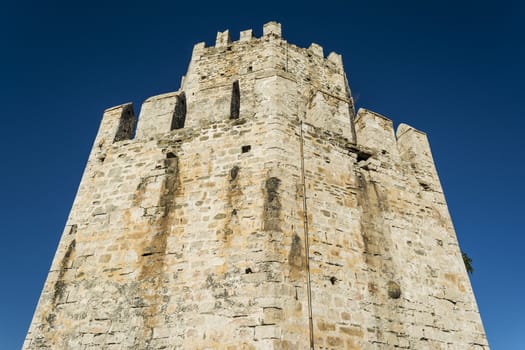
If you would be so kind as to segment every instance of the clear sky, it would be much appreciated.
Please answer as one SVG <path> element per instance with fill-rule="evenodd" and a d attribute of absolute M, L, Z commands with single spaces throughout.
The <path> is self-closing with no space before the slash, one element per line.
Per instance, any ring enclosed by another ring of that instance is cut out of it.
<path fill-rule="evenodd" d="M 473 259 L 475 271 L 471 279 L 489 341 L 493 349 L 523 349 L 525 328 L 524 217 L 525 173 L 523 104 L 525 100 L 525 11 L 518 1 L 362 1 L 298 2 L 246 1 L 235 4 L 217 1 L 180 5 L 173 1 L 74 1 L 3 1 L 0 7 L 0 131 L 1 226 L 0 267 L 2 274 L 0 325 L 0 349 L 20 349 L 71 205 L 104 109 L 132 100 L 137 113 L 141 102 L 150 96 L 179 89 L 180 77 L 185 73 L 193 45 L 201 40 L 212 46 L 217 31 L 229 29 L 235 41 L 239 31 L 252 28 L 256 36 L 261 36 L 264 22 L 276 20 L 282 23 L 284 38 L 304 48 L 315 42 L 323 46 L 326 54 L 334 50 L 342 55 L 357 107 L 365 107 L 389 117 L 397 124 L 404 122 L 428 133 L 439 173 L 461 246 Z"/>

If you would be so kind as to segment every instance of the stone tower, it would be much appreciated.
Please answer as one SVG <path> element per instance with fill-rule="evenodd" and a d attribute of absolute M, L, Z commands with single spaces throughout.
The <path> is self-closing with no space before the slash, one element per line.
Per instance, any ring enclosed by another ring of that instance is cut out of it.
<path fill-rule="evenodd" d="M 137 125 L 131 103 L 106 110 L 23 348 L 30 349 L 488 349 L 483 328 L 425 133 L 403 124 L 394 132 L 391 120 L 363 108 L 356 113 L 340 55 L 331 52 L 325 59 L 322 47 L 314 43 L 306 49 L 292 45 L 281 37 L 281 25 L 272 21 L 264 26 L 263 37 L 253 38 L 251 30 L 241 32 L 239 41 L 231 42 L 228 30 L 218 34 L 215 47 L 196 44 L 180 90 L 147 99 L 141 107 Z"/>

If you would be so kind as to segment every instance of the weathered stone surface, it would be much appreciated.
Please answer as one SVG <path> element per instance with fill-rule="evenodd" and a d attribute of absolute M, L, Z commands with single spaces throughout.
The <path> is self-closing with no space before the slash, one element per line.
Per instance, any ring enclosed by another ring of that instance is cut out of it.
<path fill-rule="evenodd" d="M 181 90 L 147 99 L 142 107 L 136 131 L 134 114 L 130 103 L 106 110 L 75 200 L 26 339 L 23 349 L 310 349 L 311 341 L 315 349 L 489 349 L 425 133 L 401 123 L 395 134 L 391 120 L 365 109 L 355 114 L 340 55 L 332 53 L 325 59 L 322 47 L 314 43 L 307 50 L 290 44 L 282 38 L 280 23 L 269 22 L 262 38 L 254 38 L 251 31 L 243 31 L 239 41 L 231 42 L 228 30 L 218 34 L 215 47 L 196 44 Z"/>

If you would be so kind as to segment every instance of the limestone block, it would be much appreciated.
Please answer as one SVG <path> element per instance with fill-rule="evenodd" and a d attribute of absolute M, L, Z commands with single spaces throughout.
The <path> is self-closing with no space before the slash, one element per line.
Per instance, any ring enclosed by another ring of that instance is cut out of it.
<path fill-rule="evenodd" d="M 259 340 L 260 339 L 280 339 L 281 335 L 281 330 L 279 326 L 273 325 L 262 325 L 264 326 L 259 326 L 255 327 L 255 339 Z"/>

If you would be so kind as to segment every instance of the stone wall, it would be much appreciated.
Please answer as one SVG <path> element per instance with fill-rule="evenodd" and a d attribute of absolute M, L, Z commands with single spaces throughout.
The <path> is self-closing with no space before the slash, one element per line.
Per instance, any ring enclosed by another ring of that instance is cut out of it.
<path fill-rule="evenodd" d="M 391 121 L 373 112 L 361 109 L 354 120 L 354 107 L 339 54 L 323 57 L 322 47 L 299 48 L 282 40 L 280 23 L 266 23 L 262 38 L 253 38 L 251 31 L 242 31 L 239 41 L 231 42 L 228 32 L 218 33 L 215 48 L 197 44 L 180 91 L 148 98 L 141 107 L 136 132 L 133 108 L 130 103 L 106 110 L 76 197 L 25 342 L 24 349 L 310 349 L 448 349 L 488 349 L 482 325 L 425 134 L 401 123 L 396 134 Z"/>

